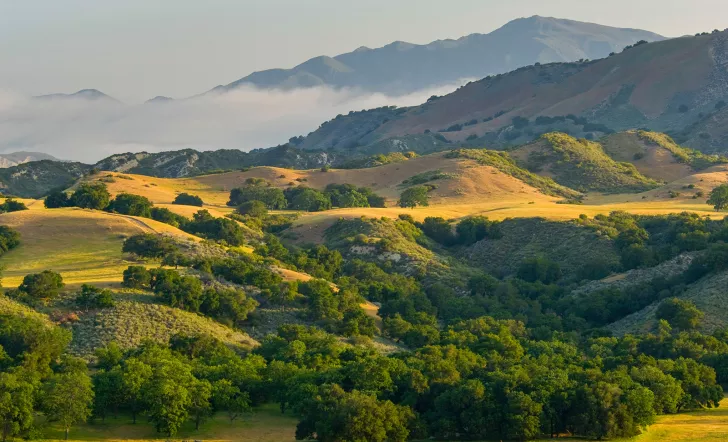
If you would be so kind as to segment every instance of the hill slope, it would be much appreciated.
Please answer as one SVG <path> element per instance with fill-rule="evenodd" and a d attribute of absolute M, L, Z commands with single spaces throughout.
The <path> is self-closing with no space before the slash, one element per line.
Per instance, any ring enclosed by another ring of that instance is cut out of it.
<path fill-rule="evenodd" d="M 645 127 L 657 131 L 681 134 L 691 141 L 691 147 L 713 151 L 720 149 L 719 142 L 728 134 L 728 125 L 722 124 L 728 116 L 724 106 L 728 96 L 728 32 L 717 32 L 712 34 L 681 38 L 639 45 L 607 58 L 591 62 L 543 64 L 522 68 L 504 75 L 492 76 L 470 84 L 447 96 L 434 97 L 425 104 L 402 110 L 371 123 L 365 136 L 349 141 L 364 146 L 392 137 L 440 131 L 448 140 L 461 141 L 474 136 L 489 140 L 488 146 L 507 145 L 559 129 L 558 125 L 570 118 L 574 127 L 570 132 L 577 135 L 598 134 Z M 338 134 L 350 130 L 355 131 L 372 119 L 370 115 L 358 113 L 343 118 L 334 126 L 327 124 L 309 136 L 300 146 L 307 149 L 332 149 L 338 140 Z M 706 136 L 697 136 L 703 130 L 701 124 L 708 125 Z"/>
<path fill-rule="evenodd" d="M 632 29 L 623 29 L 562 19 L 535 16 L 515 20 L 488 34 L 473 34 L 454 40 L 439 40 L 422 46 L 399 41 L 377 49 L 362 47 L 352 52 L 332 57 L 322 56 L 311 59 L 291 69 L 272 69 L 255 73 L 215 90 L 229 90 L 246 84 L 262 88 L 302 88 L 326 85 L 336 87 L 354 87 L 366 90 L 399 94 L 453 82 L 466 78 L 478 78 L 484 75 L 501 73 L 538 62 L 545 63 L 600 58 L 641 40 L 654 41 L 665 39 L 654 33 Z"/>
<path fill-rule="evenodd" d="M 19 152 L 15 152 L 4 154 L 0 154 L 0 168 L 7 168 L 30 162 L 43 160 L 60 161 L 60 160 L 48 154 L 37 152 L 27 152 L 21 151 Z"/>
<path fill-rule="evenodd" d="M 48 160 L 30 162 L 7 168 L 0 169 L 0 190 L 5 194 L 29 198 L 35 198 L 43 196 L 53 189 L 67 187 L 91 170 L 92 166 L 74 162 L 64 162 Z"/>
<path fill-rule="evenodd" d="M 567 135 L 558 133 L 544 134 L 536 143 L 520 147 L 509 153 L 533 172 L 552 178 L 559 184 L 581 191 L 593 191 L 609 193 L 638 192 L 647 190 L 657 187 L 658 183 L 642 175 L 632 164 L 615 162 L 605 151 L 599 143 L 586 140 L 579 140 Z"/>

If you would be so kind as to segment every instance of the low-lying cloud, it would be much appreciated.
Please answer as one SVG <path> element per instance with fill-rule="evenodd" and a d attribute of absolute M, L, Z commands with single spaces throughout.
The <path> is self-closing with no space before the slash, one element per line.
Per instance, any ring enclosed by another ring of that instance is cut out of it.
<path fill-rule="evenodd" d="M 221 94 L 209 94 L 189 99 L 133 105 L 127 105 L 111 100 L 61 97 L 57 98 L 31 99 L 0 91 L 0 153 L 20 151 L 33 151 L 51 154 L 59 158 L 92 163 L 115 153 L 144 151 L 155 152 L 190 148 L 201 150 L 234 149 L 248 150 L 272 146 L 286 142 L 292 136 L 304 135 L 316 129 L 323 122 L 348 111 L 374 108 L 387 105 L 408 106 L 423 103 L 430 95 L 441 95 L 456 89 L 459 83 L 400 96 L 366 93 L 355 90 L 336 90 L 326 87 L 288 91 L 268 90 L 245 87 Z"/>

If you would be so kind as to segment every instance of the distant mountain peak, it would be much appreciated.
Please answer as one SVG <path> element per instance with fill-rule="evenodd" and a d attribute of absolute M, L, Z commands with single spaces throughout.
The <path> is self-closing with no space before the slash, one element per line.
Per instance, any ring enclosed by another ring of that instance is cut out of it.
<path fill-rule="evenodd" d="M 59 93 L 37 96 L 33 98 L 40 99 L 57 99 L 76 98 L 80 98 L 90 100 L 105 100 L 109 101 L 118 102 L 120 101 L 96 89 L 83 89 L 74 93 L 68 94 L 63 93 Z"/>
<path fill-rule="evenodd" d="M 662 36 L 646 31 L 617 28 L 595 24 L 535 15 L 514 20 L 488 34 L 473 34 L 455 39 L 438 40 L 422 45 L 396 41 L 375 49 L 362 46 L 351 52 L 332 57 L 326 56 L 315 57 L 290 69 L 272 69 L 253 73 L 214 91 L 229 90 L 246 85 L 270 89 L 290 89 L 323 86 L 338 88 L 352 87 L 373 92 L 404 94 L 428 88 L 452 84 L 464 78 L 480 78 L 493 74 L 499 74 L 536 63 L 564 62 L 603 58 L 641 40 L 652 41 L 665 40 Z"/>
<path fill-rule="evenodd" d="M 169 97 L 163 96 L 157 96 L 153 98 L 146 101 L 145 103 L 151 104 L 154 103 L 168 103 L 174 101 L 174 99 Z"/>

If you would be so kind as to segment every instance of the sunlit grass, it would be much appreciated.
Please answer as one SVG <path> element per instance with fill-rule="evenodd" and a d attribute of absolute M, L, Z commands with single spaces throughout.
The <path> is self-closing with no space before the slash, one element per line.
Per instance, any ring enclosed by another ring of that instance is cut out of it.
<path fill-rule="evenodd" d="M 218 413 L 211 419 L 201 425 L 199 430 L 195 430 L 193 421 L 189 421 L 185 424 L 173 440 L 239 441 L 275 442 L 282 441 L 294 441 L 297 418 L 289 414 L 281 414 L 276 404 L 269 404 L 262 407 L 257 407 L 251 415 L 237 419 L 232 424 L 224 413 Z M 137 424 L 132 424 L 130 416 L 122 415 L 116 418 L 110 417 L 104 422 L 98 421 L 73 427 L 70 433 L 70 441 L 126 441 L 133 440 L 139 442 L 157 440 L 171 440 L 166 437 L 157 433 L 152 425 L 142 417 L 138 419 Z M 44 428 L 44 435 L 50 440 L 64 440 L 64 431 L 54 423 Z"/>

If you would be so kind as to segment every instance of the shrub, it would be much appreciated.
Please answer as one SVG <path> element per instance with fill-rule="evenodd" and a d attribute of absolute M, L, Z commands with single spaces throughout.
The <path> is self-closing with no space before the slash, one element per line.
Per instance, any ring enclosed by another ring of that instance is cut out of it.
<path fill-rule="evenodd" d="M 184 229 L 186 232 L 201 236 L 208 239 L 222 241 L 230 245 L 237 246 L 244 244 L 246 239 L 246 233 L 243 227 L 235 221 L 227 218 L 215 218 L 206 210 L 201 210 L 194 214 L 193 219 L 184 225 Z"/>
<path fill-rule="evenodd" d="M 545 284 L 551 284 L 561 279 L 562 273 L 558 264 L 545 258 L 539 257 L 526 259 L 518 269 L 517 276 L 518 278 L 528 282 L 534 282 L 539 281 Z"/>
<path fill-rule="evenodd" d="M 199 196 L 193 195 L 186 193 L 182 193 L 177 195 L 172 204 L 183 205 L 202 207 L 203 205 L 203 200 Z"/>
<path fill-rule="evenodd" d="M 177 214 L 166 208 L 151 207 L 151 218 L 157 221 L 177 227 L 183 227 L 189 220 L 182 216 Z"/>
<path fill-rule="evenodd" d="M 690 330 L 694 329 L 698 326 L 704 315 L 692 302 L 681 300 L 677 298 L 672 298 L 662 302 L 656 312 L 656 319 L 665 320 L 673 326 L 682 330 Z"/>
<path fill-rule="evenodd" d="M 457 238 L 457 243 L 464 245 L 470 245 L 480 241 L 486 238 L 500 238 L 500 233 L 498 229 L 498 223 L 489 220 L 483 216 L 473 216 L 463 220 L 456 226 Z"/>
<path fill-rule="evenodd" d="M 77 295 L 75 301 L 77 305 L 87 311 L 93 308 L 101 309 L 104 308 L 109 308 L 114 306 L 113 295 L 111 291 L 107 289 L 102 289 L 91 285 L 83 284 L 81 290 Z"/>
<path fill-rule="evenodd" d="M 519 116 L 517 116 L 512 119 L 512 123 L 515 129 L 519 130 L 523 129 L 529 125 L 530 123 L 529 119 Z"/>
<path fill-rule="evenodd" d="M 0 213 L 7 213 L 19 211 L 28 210 L 28 209 L 24 203 L 10 198 L 7 198 L 4 203 L 0 204 Z"/>
<path fill-rule="evenodd" d="M 0 254 L 2 254 L 17 247 L 20 243 L 20 234 L 16 231 L 7 226 L 0 225 Z"/>
<path fill-rule="evenodd" d="M 452 226 L 444 219 L 440 217 L 426 217 L 421 227 L 422 231 L 428 236 L 439 243 L 446 246 L 452 246 L 455 242 L 455 237 L 453 233 Z"/>

